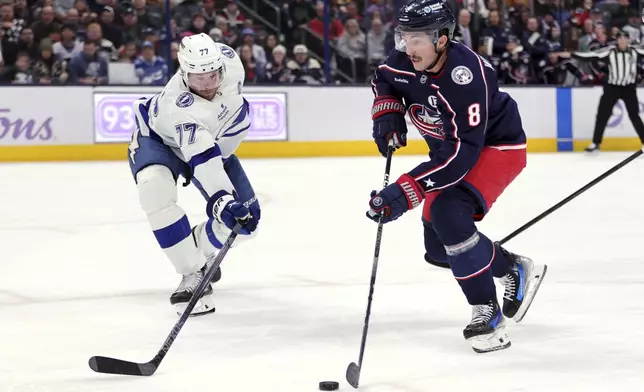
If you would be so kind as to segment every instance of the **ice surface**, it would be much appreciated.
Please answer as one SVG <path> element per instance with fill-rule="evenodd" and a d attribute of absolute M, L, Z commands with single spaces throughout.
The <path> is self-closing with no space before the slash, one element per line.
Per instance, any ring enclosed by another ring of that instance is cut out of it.
<path fill-rule="evenodd" d="M 89 356 L 102 355 L 143 362 L 154 355 L 177 319 L 167 299 L 180 280 L 155 242 L 139 206 L 127 162 L 1 165 L 0 175 L 0 392 L 79 392 L 108 391 L 131 392 L 248 391 L 304 392 L 317 390 L 319 380 L 340 380 L 342 391 L 352 390 L 344 380 L 346 364 L 357 359 L 367 297 L 376 226 L 364 217 L 369 191 L 381 187 L 384 158 L 245 160 L 244 164 L 264 207 L 258 238 L 233 249 L 223 264 L 223 280 L 217 284 L 217 314 L 189 320 L 156 375 L 146 378 L 94 374 L 87 366 Z M 470 318 L 470 310 L 450 273 L 424 263 L 420 209 L 385 227 L 372 318 L 360 390 L 371 392 L 398 391 L 418 392 L 487 390 L 494 391 L 644 391 L 644 208 L 644 161 L 640 158 L 508 244 L 508 248 L 549 264 L 548 276 L 523 324 L 510 324 L 511 349 L 483 355 L 475 354 L 460 333 Z M 529 155 L 529 167 L 499 200 L 480 228 L 491 238 L 501 238 L 626 157 L 629 153 L 606 153 L 593 157 L 576 154 Z M 203 217 L 204 204 L 197 191 L 180 189 L 180 202 L 195 223 Z M 393 178 L 414 166 L 422 157 L 394 157 Z"/>

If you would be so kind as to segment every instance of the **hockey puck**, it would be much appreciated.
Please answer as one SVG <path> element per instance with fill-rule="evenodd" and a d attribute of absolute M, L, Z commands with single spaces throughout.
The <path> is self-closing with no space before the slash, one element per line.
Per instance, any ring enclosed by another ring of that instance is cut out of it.
<path fill-rule="evenodd" d="M 334 391 L 338 389 L 339 387 L 339 383 L 335 381 L 323 381 L 319 383 L 319 389 L 323 391 Z"/>

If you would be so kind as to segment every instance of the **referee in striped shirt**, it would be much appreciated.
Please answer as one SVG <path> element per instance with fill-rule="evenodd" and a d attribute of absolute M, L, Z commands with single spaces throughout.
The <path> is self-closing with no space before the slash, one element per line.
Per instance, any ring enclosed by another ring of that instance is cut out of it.
<path fill-rule="evenodd" d="M 587 153 L 599 150 L 605 129 L 612 114 L 613 108 L 620 98 L 624 103 L 629 117 L 640 139 L 644 145 L 644 124 L 639 115 L 639 104 L 637 96 L 636 85 L 638 74 L 638 63 L 644 55 L 644 49 L 629 45 L 629 36 L 627 32 L 621 30 L 617 35 L 617 46 L 613 45 L 590 52 L 583 52 L 565 53 L 576 59 L 590 61 L 602 61 L 608 65 L 608 77 L 604 80 L 603 94 L 600 99 L 597 112 L 592 144 L 586 148 Z"/>

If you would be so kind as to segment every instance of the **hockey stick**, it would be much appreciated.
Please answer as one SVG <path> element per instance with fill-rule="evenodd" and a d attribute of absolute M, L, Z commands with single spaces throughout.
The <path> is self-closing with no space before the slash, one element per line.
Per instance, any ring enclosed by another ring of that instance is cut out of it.
<path fill-rule="evenodd" d="M 363 330 L 358 364 L 351 362 L 348 366 L 346 372 L 346 380 L 351 386 L 357 389 L 359 384 L 360 374 L 362 366 L 370 317 L 372 301 L 375 285 L 379 257 L 383 226 L 383 218 L 381 214 L 379 219 L 371 276 L 370 285 L 367 308 L 365 317 Z M 390 140 L 388 147 L 386 165 L 383 184 L 383 188 L 387 187 L 389 183 L 389 178 L 394 148 L 393 145 L 393 140 Z"/>
<path fill-rule="evenodd" d="M 631 155 L 587 184 L 555 205 L 550 208 L 531 220 L 502 239 L 498 241 L 499 245 L 503 245 L 515 237 L 535 224 L 571 201 L 609 176 L 629 163 L 637 158 L 644 153 L 644 149 L 641 149 Z M 450 267 L 448 263 L 432 262 L 427 261 L 431 264 L 442 268 L 449 269 Z"/>
<path fill-rule="evenodd" d="M 160 365 L 203 293 L 221 264 L 225 256 L 235 240 L 241 228 L 241 224 L 237 223 L 223 245 L 222 249 L 218 253 L 213 263 L 207 270 L 205 275 L 193 295 L 186 308 L 166 339 L 162 347 L 154 358 L 148 362 L 144 363 L 136 363 L 113 358 L 98 356 L 91 357 L 89 360 L 89 367 L 96 372 L 101 373 L 140 376 L 150 376 L 154 374 Z"/>
<path fill-rule="evenodd" d="M 637 158 L 644 153 L 644 149 L 640 149 L 616 165 L 593 180 L 575 192 L 522 226 L 511 233 L 498 242 L 501 246 L 546 217 L 600 182 L 612 174 Z"/>

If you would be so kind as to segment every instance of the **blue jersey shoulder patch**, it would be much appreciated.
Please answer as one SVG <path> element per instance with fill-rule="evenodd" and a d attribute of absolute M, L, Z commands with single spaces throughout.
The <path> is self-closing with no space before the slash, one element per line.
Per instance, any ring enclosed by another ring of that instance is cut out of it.
<path fill-rule="evenodd" d="M 176 105 L 181 108 L 186 108 L 190 106 L 194 103 L 194 97 L 191 93 L 187 92 L 185 92 L 180 95 L 179 96 L 176 101 Z"/>
<path fill-rule="evenodd" d="M 222 46 L 221 49 L 222 54 L 227 57 L 232 58 L 236 55 L 235 54 L 233 50 L 229 47 L 226 46 Z"/>

